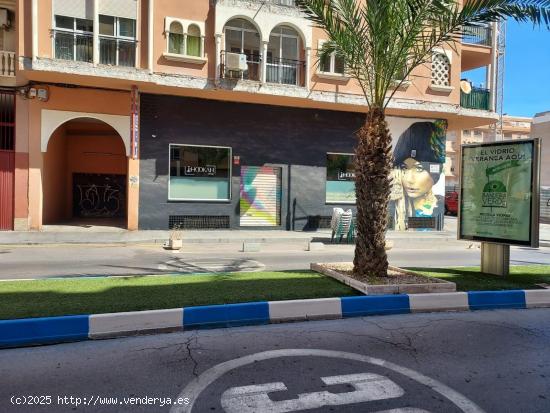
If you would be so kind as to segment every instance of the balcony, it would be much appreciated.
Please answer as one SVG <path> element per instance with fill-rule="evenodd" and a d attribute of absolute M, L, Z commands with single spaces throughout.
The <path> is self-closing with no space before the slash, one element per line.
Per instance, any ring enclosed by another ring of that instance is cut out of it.
<path fill-rule="evenodd" d="M 266 66 L 266 82 L 271 83 L 285 84 L 290 85 L 303 86 L 304 82 L 303 82 L 305 75 L 305 62 L 303 61 L 273 57 L 268 59 Z"/>
<path fill-rule="evenodd" d="M 296 5 L 295 0 L 267 0 L 267 3 L 269 3 L 282 6 L 295 7 Z"/>
<path fill-rule="evenodd" d="M 488 89 L 473 87 L 472 88 L 471 92 L 467 94 L 461 91 L 460 103 L 461 107 L 471 109 L 486 110 L 490 110 L 491 106 L 490 99 L 490 92 Z"/>
<path fill-rule="evenodd" d="M 58 59 L 92 63 L 93 61 L 93 35 L 89 33 L 82 33 L 59 30 L 53 30 L 55 49 L 55 58 Z M 130 67 L 135 67 L 137 41 L 104 36 L 99 36 L 99 63 L 107 65 Z"/>
<path fill-rule="evenodd" d="M 261 68 L 260 55 L 257 53 L 245 53 L 246 55 L 247 70 L 243 71 L 230 69 L 226 66 L 227 54 L 231 52 L 222 51 L 221 56 L 220 74 L 221 78 L 239 80 L 244 80 L 261 81 Z"/>
<path fill-rule="evenodd" d="M 473 27 L 468 27 L 464 28 L 464 33 L 462 39 L 462 44 L 468 44 L 480 46 L 491 46 L 492 42 L 492 35 L 491 37 L 492 29 L 488 26 L 477 26 Z"/>
<path fill-rule="evenodd" d="M 7 51 L 0 51 L 0 76 L 3 77 L 11 77 L 9 78 L 15 77 L 15 52 Z"/>

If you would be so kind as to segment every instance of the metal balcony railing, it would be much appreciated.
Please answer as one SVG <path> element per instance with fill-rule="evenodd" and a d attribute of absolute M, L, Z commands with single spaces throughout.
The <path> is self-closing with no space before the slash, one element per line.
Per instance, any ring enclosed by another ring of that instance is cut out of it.
<path fill-rule="evenodd" d="M 278 5 L 285 6 L 293 7 L 296 6 L 295 0 L 267 0 L 267 2 Z"/>
<path fill-rule="evenodd" d="M 221 54 L 221 59 L 220 74 L 222 78 L 233 79 L 238 79 L 259 81 L 261 78 L 261 58 L 259 54 L 255 53 L 245 53 L 247 57 L 247 63 L 248 69 L 245 71 L 233 70 L 226 67 L 225 63 L 226 59 L 226 54 L 230 52 L 222 51 Z"/>
<path fill-rule="evenodd" d="M 465 27 L 464 32 L 462 38 L 462 43 L 487 46 L 491 46 L 492 42 L 492 37 L 491 39 L 492 31 L 489 26 L 476 26 L 474 27 Z"/>
<path fill-rule="evenodd" d="M 292 85 L 303 86 L 305 78 L 305 62 L 297 60 L 280 58 L 272 58 L 268 58 L 266 65 L 266 82 Z"/>
<path fill-rule="evenodd" d="M 92 62 L 93 58 L 93 35 L 84 33 L 70 32 L 59 30 L 54 30 L 53 32 L 55 48 L 55 58 L 58 59 L 88 62 Z"/>
<path fill-rule="evenodd" d="M 136 49 L 137 41 L 128 39 L 124 39 L 99 36 L 99 60 L 101 64 L 129 67 L 135 67 L 136 55 Z"/>
<path fill-rule="evenodd" d="M 5 77 L 15 77 L 15 52 L 7 51 L 0 51 L 0 76 Z"/>
<path fill-rule="evenodd" d="M 482 88 L 472 87 L 471 93 L 467 94 L 461 91 L 461 96 L 460 101 L 461 107 L 465 108 L 486 110 L 490 110 L 490 90 Z"/>

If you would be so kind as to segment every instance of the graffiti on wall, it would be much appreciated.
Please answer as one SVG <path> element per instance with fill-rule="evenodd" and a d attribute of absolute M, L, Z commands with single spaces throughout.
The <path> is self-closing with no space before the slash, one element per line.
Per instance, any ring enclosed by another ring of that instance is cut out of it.
<path fill-rule="evenodd" d="M 394 168 L 392 172 L 393 185 L 390 200 L 390 227 L 396 230 L 419 229 L 442 229 L 445 209 L 444 196 L 445 179 L 443 169 L 445 158 L 445 143 L 447 126 L 446 121 L 441 120 L 433 122 L 417 122 L 411 125 L 394 143 Z"/>
<path fill-rule="evenodd" d="M 121 175 L 85 174 L 73 174 L 73 214 L 75 217 L 88 218 L 104 218 L 121 217 L 125 216 L 126 205 L 125 198 L 125 176 Z"/>

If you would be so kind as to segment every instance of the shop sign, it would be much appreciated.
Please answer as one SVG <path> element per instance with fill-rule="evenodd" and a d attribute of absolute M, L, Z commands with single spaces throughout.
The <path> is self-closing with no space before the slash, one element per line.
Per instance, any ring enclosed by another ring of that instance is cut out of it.
<path fill-rule="evenodd" d="M 463 145 L 461 160 L 461 197 L 459 219 L 459 239 L 538 247 L 539 187 L 538 189 L 540 143 L 538 139 L 516 141 L 505 141 L 487 144 Z"/>
<path fill-rule="evenodd" d="M 344 181 L 355 180 L 355 174 L 354 172 L 346 171 L 338 171 L 338 175 L 337 176 L 338 180 Z"/>
<path fill-rule="evenodd" d="M 216 174 L 216 165 L 196 166 L 187 165 L 185 166 L 184 167 L 184 174 L 187 176 L 215 176 Z"/>

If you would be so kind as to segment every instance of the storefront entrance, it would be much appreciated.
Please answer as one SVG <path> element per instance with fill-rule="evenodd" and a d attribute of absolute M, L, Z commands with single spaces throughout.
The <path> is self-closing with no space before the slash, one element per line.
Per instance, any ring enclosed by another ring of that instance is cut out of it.
<path fill-rule="evenodd" d="M 252 166 L 241 166 L 241 172 L 240 195 L 240 226 L 246 226 L 277 227 L 281 225 L 281 167 L 276 167 L 264 166 L 260 167 Z"/>

